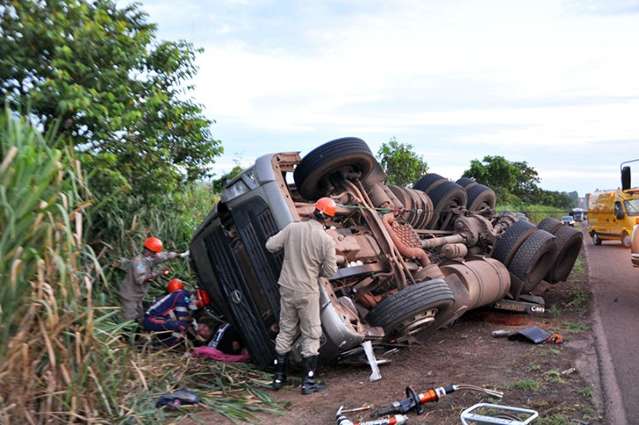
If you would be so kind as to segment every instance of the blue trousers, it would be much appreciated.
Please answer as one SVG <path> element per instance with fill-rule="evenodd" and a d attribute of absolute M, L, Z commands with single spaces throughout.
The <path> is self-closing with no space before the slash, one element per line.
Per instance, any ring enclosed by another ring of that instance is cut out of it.
<path fill-rule="evenodd" d="M 146 330 L 156 332 L 162 332 L 158 336 L 161 341 L 165 344 L 172 346 L 176 345 L 184 339 L 183 333 L 187 327 L 187 323 L 183 321 L 173 320 L 164 316 L 160 316 L 144 315 L 143 328 Z"/>

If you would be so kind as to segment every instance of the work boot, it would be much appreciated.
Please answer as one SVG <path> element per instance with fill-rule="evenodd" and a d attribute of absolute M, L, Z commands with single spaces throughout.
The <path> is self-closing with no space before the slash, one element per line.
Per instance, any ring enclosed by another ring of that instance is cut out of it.
<path fill-rule="evenodd" d="M 277 353 L 274 362 L 275 372 L 271 386 L 273 390 L 278 390 L 282 388 L 286 384 L 287 378 L 287 373 L 288 353 L 282 355 Z"/>
<path fill-rule="evenodd" d="M 304 372 L 302 387 L 301 392 L 305 395 L 311 394 L 322 390 L 326 387 L 323 383 L 315 382 L 316 374 L 319 356 L 315 356 L 303 358 Z"/>

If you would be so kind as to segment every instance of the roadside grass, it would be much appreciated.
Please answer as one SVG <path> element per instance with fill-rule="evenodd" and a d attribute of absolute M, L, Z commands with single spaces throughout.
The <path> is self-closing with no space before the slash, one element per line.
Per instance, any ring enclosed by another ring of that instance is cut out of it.
<path fill-rule="evenodd" d="M 541 389 L 541 384 L 536 380 L 529 378 L 524 378 L 519 380 L 512 383 L 509 388 L 517 390 L 526 391 L 531 391 L 536 392 Z"/>
<path fill-rule="evenodd" d="M 579 255 L 576 260 L 572 270 L 570 276 L 581 276 L 585 271 L 585 261 L 582 255 Z"/>
<path fill-rule="evenodd" d="M 545 417 L 540 417 L 538 421 L 539 425 L 566 425 L 570 424 L 570 422 L 568 418 L 561 414 L 553 414 L 553 415 Z"/>
<path fill-rule="evenodd" d="M 591 399 L 593 395 L 592 388 L 589 386 L 577 390 L 577 393 L 581 396 L 588 399 Z"/>
<path fill-rule="evenodd" d="M 561 373 L 557 370 L 555 368 L 544 373 L 544 378 L 548 381 L 555 384 L 563 384 L 566 382 L 562 377 Z"/>
<path fill-rule="evenodd" d="M 553 318 L 557 318 L 560 317 L 563 311 L 562 307 L 558 304 L 553 304 L 546 310 L 548 314 L 550 314 Z"/>
<path fill-rule="evenodd" d="M 566 322 L 562 323 L 562 329 L 569 333 L 579 333 L 587 331 L 591 329 L 590 325 L 585 323 L 579 322 Z"/>

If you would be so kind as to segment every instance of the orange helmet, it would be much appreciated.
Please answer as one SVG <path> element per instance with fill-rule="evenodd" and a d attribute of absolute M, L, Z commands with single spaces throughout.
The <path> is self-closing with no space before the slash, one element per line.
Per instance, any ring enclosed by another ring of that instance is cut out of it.
<path fill-rule="evenodd" d="M 208 293 L 205 289 L 198 288 L 195 292 L 196 302 L 196 306 L 197 308 L 201 308 L 206 306 L 210 304 L 210 298 Z"/>
<path fill-rule="evenodd" d="M 167 290 L 170 294 L 171 293 L 184 289 L 184 283 L 180 279 L 174 278 L 168 282 L 167 286 Z"/>
<path fill-rule="evenodd" d="M 152 252 L 157 253 L 161 252 L 163 249 L 163 245 L 161 240 L 155 237 L 152 236 L 147 238 L 144 242 L 144 248 L 145 248 Z"/>
<path fill-rule="evenodd" d="M 336 214 L 336 208 L 337 206 L 334 200 L 328 197 L 323 197 L 318 199 L 314 205 L 315 209 L 330 217 L 334 217 Z"/>

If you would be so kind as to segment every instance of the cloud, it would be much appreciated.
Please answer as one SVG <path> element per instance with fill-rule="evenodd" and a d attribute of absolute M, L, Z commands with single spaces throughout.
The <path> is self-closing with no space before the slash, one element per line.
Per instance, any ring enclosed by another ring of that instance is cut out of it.
<path fill-rule="evenodd" d="M 195 96 L 206 106 L 207 113 L 216 120 L 215 135 L 223 140 L 228 153 L 215 168 L 228 164 L 233 152 L 240 152 L 248 158 L 270 151 L 298 149 L 305 152 L 321 142 L 349 134 L 365 138 L 374 148 L 392 136 L 413 144 L 422 153 L 443 158 L 431 164 L 458 175 L 471 159 L 501 153 L 511 160 L 528 160 L 542 172 L 543 182 L 553 188 L 588 190 L 600 184 L 582 177 L 599 162 L 615 167 L 639 140 L 639 122 L 636 118 L 639 102 L 639 56 L 635 54 L 639 30 L 634 13 L 636 2 L 624 1 L 559 2 L 546 0 L 536 2 L 488 1 L 426 2 L 417 0 L 336 2 L 299 2 L 258 0 L 251 2 L 228 0 L 212 4 L 189 0 L 177 8 L 166 0 L 145 3 L 164 38 L 188 38 L 206 49 L 200 58 Z M 623 146 L 612 149 L 597 141 L 620 140 Z M 607 171 L 590 177 L 613 179 Z M 580 152 L 587 146 L 588 154 Z"/>

